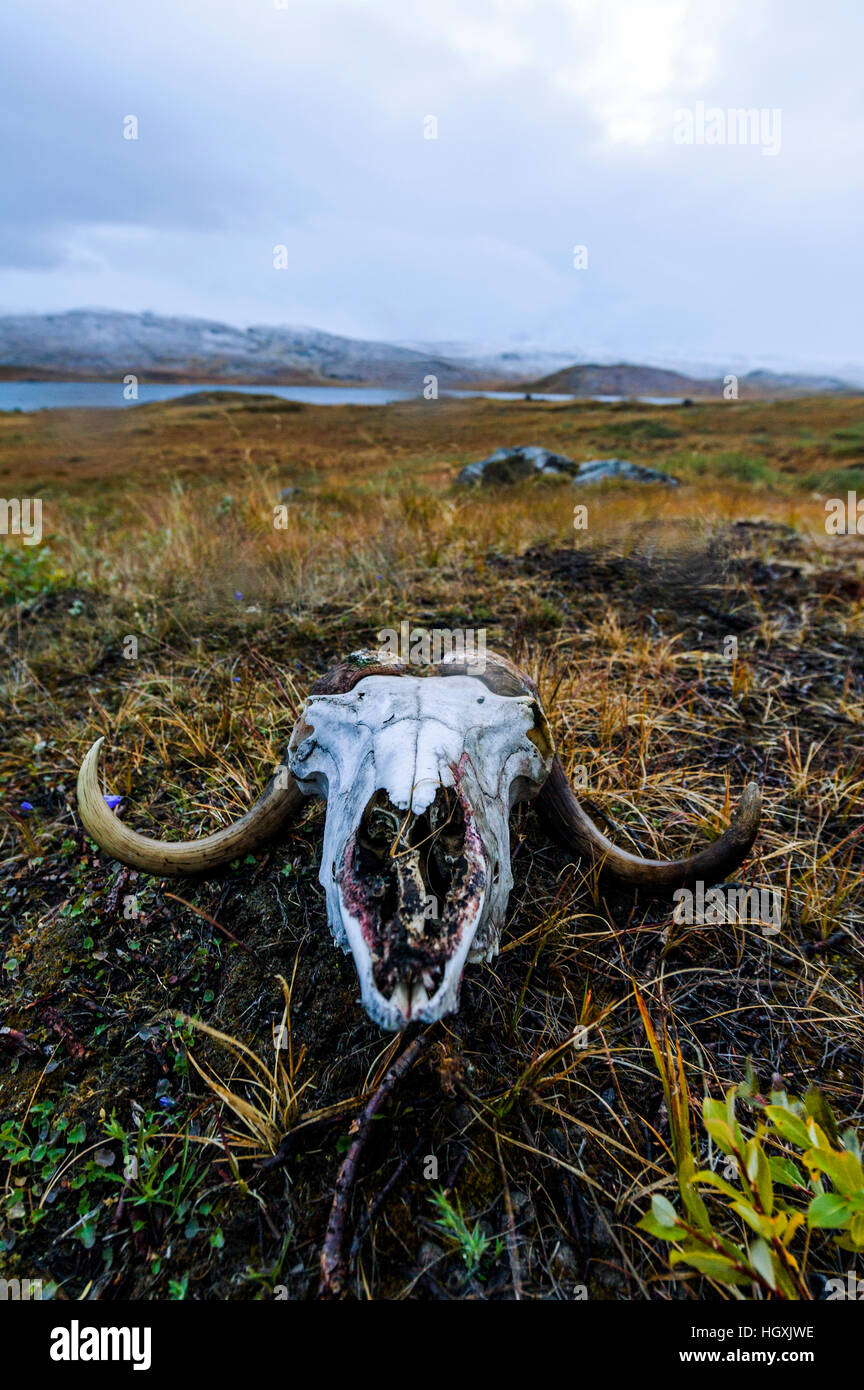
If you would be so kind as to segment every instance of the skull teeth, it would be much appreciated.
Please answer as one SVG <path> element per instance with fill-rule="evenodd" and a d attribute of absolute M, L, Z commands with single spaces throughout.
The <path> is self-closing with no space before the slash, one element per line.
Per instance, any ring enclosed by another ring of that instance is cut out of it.
<path fill-rule="evenodd" d="M 391 997 L 391 1002 L 406 1019 L 410 1014 L 411 1008 L 411 999 L 407 985 L 403 981 L 399 981 L 396 986 Z"/>
<path fill-rule="evenodd" d="M 410 982 L 399 981 L 396 985 L 390 998 L 390 1003 L 395 1006 L 406 1020 L 413 1018 L 423 1009 L 427 1006 L 430 1000 L 430 994 L 423 980 L 416 978 Z M 425 972 L 426 978 L 431 979 L 428 972 Z"/>
<path fill-rule="evenodd" d="M 420 980 L 415 980 L 413 985 L 411 999 L 411 1010 L 412 1014 L 416 1014 L 429 1003 L 429 996 L 426 989 Z"/>

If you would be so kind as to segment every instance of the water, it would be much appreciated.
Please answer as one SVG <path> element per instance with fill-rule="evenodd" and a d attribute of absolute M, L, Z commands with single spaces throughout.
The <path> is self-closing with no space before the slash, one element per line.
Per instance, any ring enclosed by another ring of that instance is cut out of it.
<path fill-rule="evenodd" d="M 0 382 L 0 411 L 35 411 L 49 409 L 88 408 L 120 408 L 176 398 L 198 392 L 222 390 L 248 394 L 267 394 L 289 400 L 320 405 L 385 405 L 395 402 L 423 398 L 411 390 L 378 387 L 227 385 L 223 383 L 183 385 L 175 384 L 139 384 L 137 401 L 124 399 L 122 384 L 115 382 L 8 382 Z M 524 400 L 525 391 L 453 391 L 441 391 L 441 396 L 465 399 L 473 397 L 510 401 Z M 532 400 L 566 402 L 576 398 L 564 394 L 532 393 Z M 681 398 L 639 397 L 643 404 L 680 404 Z M 597 396 L 589 399 L 612 403 L 625 398 L 618 396 Z"/>
<path fill-rule="evenodd" d="M 222 390 L 246 394 L 265 394 L 307 403 L 336 405 L 355 404 L 380 405 L 411 398 L 415 393 L 407 390 L 358 387 L 332 387 L 227 385 L 223 383 L 201 384 L 138 384 L 138 400 L 125 400 L 123 383 L 111 382 L 0 382 L 0 410 L 35 411 L 45 409 L 76 408 L 120 408 L 173 399 L 199 392 Z"/>

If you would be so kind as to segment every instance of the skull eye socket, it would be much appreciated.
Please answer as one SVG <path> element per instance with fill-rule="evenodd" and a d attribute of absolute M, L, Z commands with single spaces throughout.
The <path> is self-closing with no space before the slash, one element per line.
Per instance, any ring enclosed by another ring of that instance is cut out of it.
<path fill-rule="evenodd" d="M 390 857 L 395 851 L 399 840 L 401 819 L 398 811 L 389 804 L 385 793 L 377 791 L 368 805 L 361 822 L 358 838 L 358 847 L 361 853 L 371 857 L 376 861 Z"/>

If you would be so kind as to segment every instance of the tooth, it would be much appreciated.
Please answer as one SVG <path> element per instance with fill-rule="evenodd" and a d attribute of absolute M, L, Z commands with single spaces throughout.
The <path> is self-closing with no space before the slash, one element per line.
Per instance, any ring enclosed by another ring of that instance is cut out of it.
<path fill-rule="evenodd" d="M 429 996 L 426 989 L 420 980 L 415 980 L 413 987 L 411 1001 L 411 1012 L 413 1016 L 429 1003 Z"/>
<path fill-rule="evenodd" d="M 411 1003 L 408 988 L 404 982 L 400 981 L 396 986 L 391 997 L 390 1001 L 403 1015 L 407 1017 L 410 1011 Z"/>

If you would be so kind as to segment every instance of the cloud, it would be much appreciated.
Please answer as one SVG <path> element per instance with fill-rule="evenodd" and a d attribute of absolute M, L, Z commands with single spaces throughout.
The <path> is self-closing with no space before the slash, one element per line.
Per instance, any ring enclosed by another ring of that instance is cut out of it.
<path fill-rule="evenodd" d="M 12 58 L 0 100 L 7 198 L 0 214 L 0 309 L 45 311 L 86 304 L 197 315 L 237 322 L 297 322 L 367 337 L 532 340 L 599 355 L 719 362 L 744 357 L 820 364 L 860 361 L 859 328 L 849 288 L 856 276 L 863 197 L 857 170 L 864 127 L 858 64 L 864 23 L 853 0 L 835 0 L 829 22 L 802 0 L 731 0 L 721 8 L 690 0 L 402 0 L 289 0 L 153 0 L 145 7 L 89 0 L 86 29 L 76 13 L 43 0 L 7 0 L 0 23 L 0 48 Z M 782 109 L 782 150 L 773 160 L 751 146 L 677 146 L 672 137 L 675 111 L 701 100 L 712 106 Z M 289 269 L 273 270 L 273 246 L 288 247 Z M 138 117 L 139 140 L 123 139 L 125 116 Z M 588 269 L 573 268 L 575 244 L 588 246 Z M 424 139 L 424 118 L 436 118 L 438 139 Z"/>

